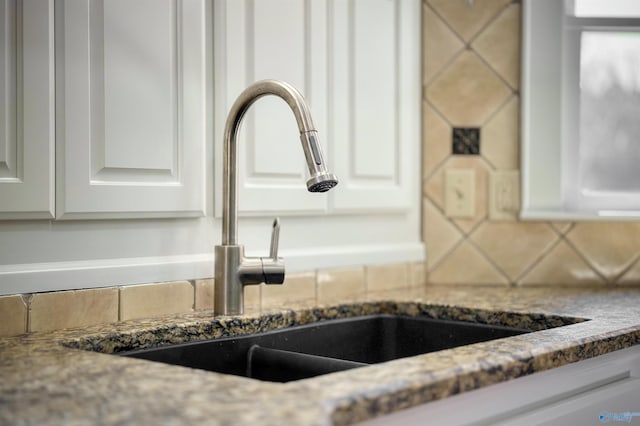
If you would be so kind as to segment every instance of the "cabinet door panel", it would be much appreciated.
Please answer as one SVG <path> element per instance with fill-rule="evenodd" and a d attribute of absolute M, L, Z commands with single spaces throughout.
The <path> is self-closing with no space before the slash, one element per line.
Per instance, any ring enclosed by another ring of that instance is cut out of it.
<path fill-rule="evenodd" d="M 419 50 L 414 33 L 419 29 L 415 6 L 412 2 L 380 0 L 350 0 L 333 2 L 332 15 L 332 34 L 330 48 L 333 81 L 331 109 L 333 154 L 332 158 L 343 187 L 334 193 L 336 210 L 380 209 L 403 210 L 410 205 L 411 197 L 415 197 L 410 180 L 418 151 L 415 147 L 419 144 L 419 119 L 420 103 L 418 65 Z"/>
<path fill-rule="evenodd" d="M 276 79 L 286 81 L 301 91 L 310 106 L 315 124 L 319 131 L 321 140 L 327 138 L 326 119 L 326 1 L 274 0 L 263 1 L 237 0 L 217 3 L 218 45 L 222 54 L 216 58 L 217 81 L 222 82 L 216 92 L 220 97 L 216 98 L 218 109 L 216 117 L 216 152 L 221 159 L 223 128 L 227 113 L 237 96 L 250 84 L 260 79 Z M 321 212 L 327 210 L 327 197 L 306 192 L 306 166 L 295 119 L 289 107 L 280 99 L 269 96 L 257 101 L 250 109 L 244 119 L 238 141 L 239 159 L 238 183 L 239 187 L 239 210 L 241 214 L 280 213 L 304 213 Z M 218 177 L 222 162 L 217 161 Z"/>
<path fill-rule="evenodd" d="M 210 44 L 205 34 L 210 19 L 204 1 L 157 0 L 91 0 L 87 1 L 66 1 L 57 5 L 57 52 L 59 59 L 57 85 L 60 96 L 58 100 L 58 140 L 59 154 L 57 163 L 58 183 L 58 218 L 171 217 L 203 215 L 205 210 L 205 159 L 208 115 L 205 102 L 211 84 L 205 71 Z"/>
<path fill-rule="evenodd" d="M 53 42 L 53 1 L 32 1 L 4 0 L 0 3 L 0 80 L 0 219 L 53 218 L 54 177 L 53 172 L 54 151 Z"/>
<path fill-rule="evenodd" d="M 239 207 L 246 214 L 269 212 L 314 214 L 323 211 L 340 213 L 403 213 L 410 209 L 417 194 L 420 134 L 420 39 L 420 3 L 413 1 L 365 0 L 316 1 L 279 0 L 242 0 L 217 3 L 217 38 L 222 41 L 216 61 L 218 96 L 216 153 L 222 154 L 222 130 L 226 112 L 242 90 L 254 81 L 265 78 L 283 79 L 298 87 L 309 101 L 331 171 L 337 174 L 341 184 L 327 195 L 307 194 L 305 190 L 305 173 L 301 150 L 296 148 L 297 130 L 288 108 L 278 99 L 261 99 L 248 112 L 240 138 Z"/>

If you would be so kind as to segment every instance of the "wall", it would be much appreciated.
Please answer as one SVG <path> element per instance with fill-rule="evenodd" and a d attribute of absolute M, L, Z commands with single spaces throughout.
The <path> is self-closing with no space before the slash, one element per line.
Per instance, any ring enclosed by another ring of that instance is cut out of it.
<path fill-rule="evenodd" d="M 423 0 L 424 81 L 423 100 L 423 236 L 426 245 L 428 283 L 435 284 L 502 285 L 506 286 L 549 285 L 575 286 L 579 285 L 620 286 L 640 284 L 640 223 L 489 221 L 487 211 L 488 175 L 491 170 L 515 170 L 519 168 L 519 121 L 520 99 L 519 94 L 521 22 L 521 5 L 519 1 L 503 0 Z M 476 184 L 475 216 L 470 219 L 452 220 L 444 216 L 444 192 L 443 177 L 446 169 L 469 168 L 475 170 Z M 481 127 L 480 155 L 451 155 L 452 127 Z"/>

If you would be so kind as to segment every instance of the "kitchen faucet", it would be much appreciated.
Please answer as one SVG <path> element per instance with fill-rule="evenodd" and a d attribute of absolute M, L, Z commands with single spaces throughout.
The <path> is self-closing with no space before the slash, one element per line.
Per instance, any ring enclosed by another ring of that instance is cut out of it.
<path fill-rule="evenodd" d="M 265 283 L 270 284 L 280 284 L 284 282 L 285 270 L 282 258 L 278 258 L 279 219 L 274 219 L 269 257 L 244 257 L 244 246 L 237 243 L 237 178 L 238 158 L 237 136 L 242 118 L 251 105 L 262 96 L 273 95 L 280 97 L 289 105 L 296 119 L 300 133 L 300 137 L 310 176 L 307 182 L 308 192 L 325 192 L 337 185 L 337 177 L 327 171 L 317 133 L 308 108 L 302 95 L 293 87 L 287 83 L 275 80 L 263 80 L 252 84 L 241 93 L 232 106 L 227 118 L 224 131 L 223 163 L 223 192 L 222 237 L 221 245 L 215 246 L 214 298 L 214 315 L 234 315 L 243 313 L 243 289 L 245 285 Z"/>

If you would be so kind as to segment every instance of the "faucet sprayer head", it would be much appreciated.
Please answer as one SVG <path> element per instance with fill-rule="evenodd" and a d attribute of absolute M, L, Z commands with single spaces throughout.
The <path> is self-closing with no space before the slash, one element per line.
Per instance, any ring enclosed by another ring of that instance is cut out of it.
<path fill-rule="evenodd" d="M 325 173 L 321 175 L 313 177 L 307 181 L 307 188 L 309 192 L 325 192 L 331 189 L 337 185 L 338 181 L 336 176 L 330 173 Z"/>
<path fill-rule="evenodd" d="M 309 192 L 325 192 L 336 186 L 339 183 L 337 177 L 327 171 L 318 141 L 318 135 L 316 130 L 301 131 L 300 137 L 311 178 L 307 182 L 307 188 Z"/>

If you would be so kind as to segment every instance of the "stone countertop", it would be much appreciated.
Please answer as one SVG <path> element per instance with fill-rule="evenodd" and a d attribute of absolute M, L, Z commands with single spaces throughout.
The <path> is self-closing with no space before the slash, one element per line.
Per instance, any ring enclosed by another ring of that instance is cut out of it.
<path fill-rule="evenodd" d="M 179 424 L 344 425 L 481 387 L 632 346 L 640 342 L 640 289 L 610 289 L 426 287 L 409 291 L 380 293 L 361 303 L 253 313 L 240 317 L 213 317 L 209 311 L 151 320 L 131 321 L 115 324 L 0 339 L 0 424 Z M 422 355 L 284 384 L 265 382 L 239 377 L 109 355 L 117 351 L 206 338 L 248 333 L 333 318 L 375 312 L 391 312 L 515 326 L 542 331 Z"/>

